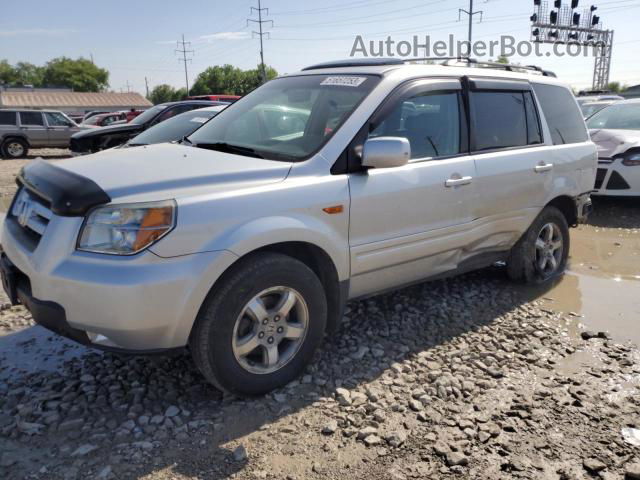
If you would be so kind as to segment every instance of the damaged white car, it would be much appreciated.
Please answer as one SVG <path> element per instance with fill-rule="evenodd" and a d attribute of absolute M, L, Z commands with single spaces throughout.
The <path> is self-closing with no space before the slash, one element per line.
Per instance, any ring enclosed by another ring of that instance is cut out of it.
<path fill-rule="evenodd" d="M 640 196 L 640 100 L 628 100 L 611 105 L 592 116 L 587 122 L 592 140 L 598 146 L 598 167 L 595 186 L 595 195 L 623 196 Z"/>

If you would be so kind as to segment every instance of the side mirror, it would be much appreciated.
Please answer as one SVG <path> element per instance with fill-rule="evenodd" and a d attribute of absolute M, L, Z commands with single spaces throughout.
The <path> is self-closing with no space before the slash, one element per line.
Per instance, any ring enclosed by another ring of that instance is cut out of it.
<path fill-rule="evenodd" d="M 369 139 L 364 144 L 362 155 L 362 164 L 364 167 L 377 168 L 391 168 L 403 166 L 407 164 L 411 157 L 411 147 L 408 139 L 401 137 L 378 137 Z"/>

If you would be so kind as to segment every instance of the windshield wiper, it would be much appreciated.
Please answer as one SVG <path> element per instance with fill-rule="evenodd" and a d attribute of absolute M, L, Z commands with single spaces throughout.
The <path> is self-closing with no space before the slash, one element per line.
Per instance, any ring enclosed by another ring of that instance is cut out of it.
<path fill-rule="evenodd" d="M 189 139 L 187 135 L 186 135 L 182 137 L 182 139 L 178 142 L 181 143 L 186 143 L 193 144 L 193 142 Z"/>
<path fill-rule="evenodd" d="M 228 153 L 234 153 L 246 156 L 258 158 L 265 158 L 253 149 L 246 147 L 238 146 L 223 142 L 217 142 L 215 143 L 199 143 L 193 144 L 194 147 L 207 149 L 217 151 Z"/>

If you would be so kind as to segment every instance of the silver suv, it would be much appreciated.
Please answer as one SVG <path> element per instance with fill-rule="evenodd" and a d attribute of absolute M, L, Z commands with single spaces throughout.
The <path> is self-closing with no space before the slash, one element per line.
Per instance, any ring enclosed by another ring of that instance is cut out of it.
<path fill-rule="evenodd" d="M 571 90 L 547 74 L 454 66 L 413 65 L 390 61 L 322 65 L 270 81 L 220 113 L 179 144 L 163 144 L 131 149 L 117 149 L 55 163 L 35 162 L 25 167 L 18 179 L 20 186 L 1 233 L 3 282 L 12 302 L 25 304 L 39 324 L 82 343 L 107 350 L 145 353 L 188 348 L 203 375 L 218 387 L 237 394 L 256 395 L 285 384 L 301 373 L 326 333 L 336 332 L 346 302 L 431 278 L 451 275 L 504 262 L 507 275 L 518 282 L 545 283 L 564 272 L 569 252 L 569 229 L 588 215 L 598 158 Z"/>
<path fill-rule="evenodd" d="M 0 113 L 0 157 L 13 159 L 25 157 L 30 148 L 68 148 L 71 136 L 84 128 L 79 126 L 64 113 L 56 111 L 16 110 L 2 109 Z"/>

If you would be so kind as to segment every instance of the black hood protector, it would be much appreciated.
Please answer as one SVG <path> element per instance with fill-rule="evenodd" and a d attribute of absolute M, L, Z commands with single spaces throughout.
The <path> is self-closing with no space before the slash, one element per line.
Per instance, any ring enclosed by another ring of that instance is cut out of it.
<path fill-rule="evenodd" d="M 90 179 L 41 160 L 37 160 L 23 167 L 16 180 L 19 186 L 22 186 L 47 203 L 54 214 L 68 217 L 83 216 L 93 207 L 111 202 L 111 198 L 103 189 Z"/>

